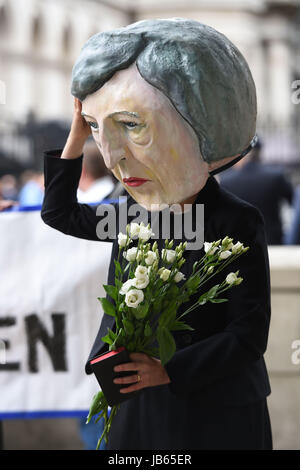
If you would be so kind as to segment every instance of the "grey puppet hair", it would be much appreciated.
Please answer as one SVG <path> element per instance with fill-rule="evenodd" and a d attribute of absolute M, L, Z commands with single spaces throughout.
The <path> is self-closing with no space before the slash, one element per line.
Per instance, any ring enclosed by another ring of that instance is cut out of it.
<path fill-rule="evenodd" d="M 193 20 L 181 18 L 156 20 L 143 20 L 122 28 L 96 34 L 86 42 L 73 68 L 71 93 L 82 101 L 88 96 L 98 90 L 118 71 L 127 68 L 135 62 L 141 76 L 148 82 L 166 95 L 180 114 L 190 125 L 197 135 L 202 156 L 207 163 L 211 164 L 242 153 L 249 145 L 255 134 L 257 109 L 255 84 L 246 61 L 237 48 L 222 34 L 210 27 Z"/>

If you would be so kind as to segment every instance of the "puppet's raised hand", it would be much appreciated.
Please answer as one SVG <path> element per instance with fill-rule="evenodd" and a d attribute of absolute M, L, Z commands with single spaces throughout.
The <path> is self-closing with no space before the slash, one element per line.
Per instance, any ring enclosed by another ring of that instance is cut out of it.
<path fill-rule="evenodd" d="M 82 105 L 79 99 L 74 98 L 74 107 L 73 118 L 71 128 L 66 144 L 62 153 L 61 158 L 70 159 L 78 158 L 82 153 L 84 144 L 91 133 L 91 129 L 85 120 L 81 115 Z"/>

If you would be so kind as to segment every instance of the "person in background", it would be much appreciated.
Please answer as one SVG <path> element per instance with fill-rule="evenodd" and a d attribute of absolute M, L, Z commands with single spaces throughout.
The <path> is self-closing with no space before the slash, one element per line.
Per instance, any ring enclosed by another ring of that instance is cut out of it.
<path fill-rule="evenodd" d="M 17 181 L 13 175 L 7 174 L 0 177 L 0 212 L 10 208 L 18 204 L 17 200 L 18 196 L 18 192 Z"/>
<path fill-rule="evenodd" d="M 259 139 L 256 146 L 250 154 L 239 161 L 229 170 L 223 173 L 220 177 L 220 182 L 221 186 L 238 197 L 250 203 L 260 210 L 265 220 L 267 239 L 268 245 L 280 245 L 284 243 L 281 213 L 281 204 L 285 201 L 292 205 L 293 195 L 293 186 L 281 169 L 267 167 L 261 163 L 261 152 L 262 144 Z"/>
<path fill-rule="evenodd" d="M 26 170 L 21 176 L 21 188 L 19 194 L 19 202 L 21 206 L 32 206 L 41 205 L 43 201 L 44 193 L 44 178 L 43 173 L 38 172 L 31 170 Z"/>
<path fill-rule="evenodd" d="M 294 245 L 300 245 L 300 185 L 296 188 L 293 203 L 293 213 L 292 220 L 290 228 L 286 234 L 285 240 L 285 244 Z"/>
<path fill-rule="evenodd" d="M 106 167 L 103 158 L 94 142 L 88 141 L 85 146 L 84 151 L 84 155 L 82 171 L 77 194 L 78 201 L 82 203 L 89 203 L 102 201 L 104 199 L 114 190 L 114 184 L 113 179 Z"/>
<path fill-rule="evenodd" d="M 11 174 L 4 174 L 0 179 L 0 199 L 15 201 L 18 199 L 18 185 L 17 180 L 15 176 Z"/>
<path fill-rule="evenodd" d="M 18 205 L 18 202 L 12 200 L 0 199 L 0 212 L 10 208 L 16 205 Z"/>

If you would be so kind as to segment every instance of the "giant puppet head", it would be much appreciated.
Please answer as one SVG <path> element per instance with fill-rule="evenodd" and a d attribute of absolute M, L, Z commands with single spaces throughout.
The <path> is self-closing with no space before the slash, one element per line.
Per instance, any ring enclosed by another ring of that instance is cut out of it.
<path fill-rule="evenodd" d="M 219 171 L 234 163 L 250 150 L 255 141 L 256 111 L 256 97 L 255 86 L 246 61 L 234 45 L 223 35 L 212 28 L 192 20 L 174 18 L 170 19 L 140 21 L 126 27 L 96 34 L 86 42 L 72 71 L 72 94 L 82 102 L 82 114 L 91 127 L 94 138 L 107 166 L 122 183 L 130 195 L 149 211 L 158 204 L 169 204 L 186 202 L 203 188 L 210 173 Z"/>

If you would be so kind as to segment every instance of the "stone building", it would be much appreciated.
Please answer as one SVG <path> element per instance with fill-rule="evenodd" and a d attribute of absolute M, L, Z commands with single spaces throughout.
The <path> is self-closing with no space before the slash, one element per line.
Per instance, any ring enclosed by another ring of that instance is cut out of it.
<path fill-rule="evenodd" d="M 247 59 L 257 87 L 258 107 L 258 130 L 265 143 L 265 161 L 289 164 L 291 168 L 300 164 L 299 144 L 300 102 L 300 0 L 75 0 L 0 0 L 0 150 L 24 163 L 37 166 L 41 158 L 40 150 L 45 144 L 30 138 L 30 129 L 37 128 L 36 134 L 41 138 L 41 124 L 51 122 L 62 123 L 67 130 L 71 119 L 73 106 L 70 91 L 70 80 L 72 66 L 84 42 L 94 33 L 123 26 L 142 19 L 151 18 L 185 17 L 195 19 L 216 28 L 234 42 Z M 266 357 L 273 391 L 269 401 L 276 449 L 299 449 L 300 403 L 299 398 L 300 364 L 291 362 L 293 346 L 300 336 L 299 308 L 300 256 L 299 250 L 271 247 L 270 254 L 272 285 L 272 318 L 268 351 Z M 75 421 L 35 421 L 5 422 L 5 445 L 9 448 L 41 448 L 42 442 L 40 436 L 47 436 L 47 448 L 81 448 Z M 49 133 L 49 125 L 44 132 Z"/>
<path fill-rule="evenodd" d="M 2 139 L 2 146 L 10 148 L 13 144 L 19 146 L 14 137 L 16 124 L 24 122 L 28 113 L 33 111 L 37 120 L 70 120 L 72 112 L 72 98 L 70 94 L 70 79 L 72 66 L 84 42 L 94 33 L 123 26 L 141 19 L 152 18 L 184 17 L 192 18 L 212 26 L 223 33 L 237 45 L 248 61 L 256 83 L 258 100 L 258 127 L 265 136 L 272 156 L 267 156 L 272 162 L 295 162 L 300 160 L 297 150 L 296 131 L 300 114 L 300 80 L 300 57 L 299 48 L 300 2 L 295 0 L 212 0 L 208 1 L 180 0 L 114 0 L 0 0 L 0 102 L 2 114 L 0 133 L 6 138 Z M 24 148 L 24 140 L 18 143 Z"/>

